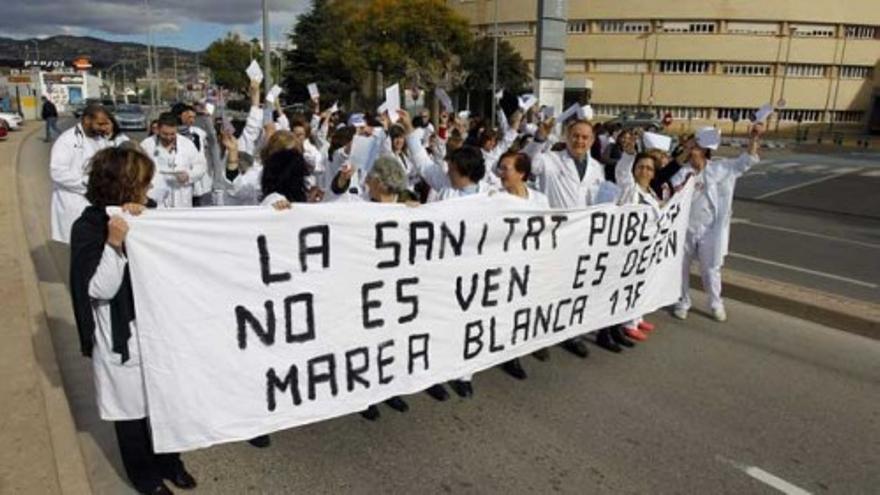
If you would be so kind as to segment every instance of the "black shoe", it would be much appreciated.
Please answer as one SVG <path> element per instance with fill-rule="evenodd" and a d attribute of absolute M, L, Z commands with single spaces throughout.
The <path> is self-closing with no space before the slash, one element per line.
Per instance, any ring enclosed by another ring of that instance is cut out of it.
<path fill-rule="evenodd" d="M 269 435 L 262 435 L 248 440 L 249 444 L 257 448 L 268 448 L 271 444 L 271 439 Z"/>
<path fill-rule="evenodd" d="M 473 389 L 472 385 L 470 381 L 460 380 L 453 380 L 449 382 L 450 386 L 457 395 L 462 398 L 469 398 L 473 396 Z"/>
<path fill-rule="evenodd" d="M 635 343 L 626 337 L 622 331 L 622 327 L 620 325 L 616 325 L 609 329 L 612 340 L 619 345 L 626 347 L 634 347 Z"/>
<path fill-rule="evenodd" d="M 562 348 L 582 358 L 586 358 L 589 354 L 589 349 L 584 341 L 583 337 L 576 337 L 563 342 L 561 345 Z"/>
<path fill-rule="evenodd" d="M 365 410 L 360 412 L 360 415 L 364 418 L 370 421 L 376 421 L 380 417 L 380 413 L 376 405 L 371 405 Z"/>
<path fill-rule="evenodd" d="M 618 353 L 622 352 L 622 348 L 616 343 L 612 339 L 611 333 L 608 328 L 604 328 L 599 330 L 596 337 L 596 343 L 598 346 L 611 352 Z"/>
<path fill-rule="evenodd" d="M 149 489 L 143 490 L 138 490 L 140 494 L 147 495 L 174 495 L 172 491 L 163 483 L 159 483 L 159 484 Z"/>
<path fill-rule="evenodd" d="M 445 401 L 449 399 L 449 395 L 445 388 L 441 384 L 437 384 L 432 386 L 425 390 L 428 395 L 434 399 L 441 402 Z"/>
<path fill-rule="evenodd" d="M 384 403 L 393 409 L 401 413 L 409 411 L 409 406 L 403 399 L 398 396 L 394 396 L 386 400 Z"/>
<path fill-rule="evenodd" d="M 550 358 L 549 348 L 544 348 L 539 350 L 532 353 L 532 356 L 537 359 L 541 361 L 548 361 Z"/>
<path fill-rule="evenodd" d="M 501 366 L 502 370 L 509 374 L 511 376 L 519 380 L 524 380 L 527 378 L 527 374 L 523 368 L 519 359 L 515 358 L 502 364 Z"/>
<path fill-rule="evenodd" d="M 194 478 L 185 468 L 182 468 L 171 476 L 162 476 L 169 481 L 178 488 L 188 490 L 196 488 L 197 482 Z"/>

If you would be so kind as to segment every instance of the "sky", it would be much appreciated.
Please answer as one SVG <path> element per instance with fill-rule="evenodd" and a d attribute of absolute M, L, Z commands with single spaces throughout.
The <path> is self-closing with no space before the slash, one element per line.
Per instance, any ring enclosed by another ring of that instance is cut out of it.
<path fill-rule="evenodd" d="M 153 27 L 154 42 L 158 45 L 171 46 L 192 50 L 203 50 L 213 41 L 230 32 L 237 32 L 249 38 L 262 36 L 261 0 L 2 0 L 0 23 L 0 36 L 15 38 L 41 38 L 62 34 L 90 36 L 115 41 L 145 42 L 149 26 Z M 270 38 L 272 43 L 284 41 L 297 16 L 310 8 L 312 0 L 269 0 Z M 146 4 L 152 14 L 148 17 Z"/>

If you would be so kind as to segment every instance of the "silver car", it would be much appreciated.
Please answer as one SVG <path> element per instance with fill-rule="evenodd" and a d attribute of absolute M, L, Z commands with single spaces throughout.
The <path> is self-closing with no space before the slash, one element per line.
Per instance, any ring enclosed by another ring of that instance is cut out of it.
<path fill-rule="evenodd" d="M 114 114 L 119 126 L 120 130 L 147 130 L 147 117 L 141 106 L 136 104 L 121 104 L 116 107 Z"/>

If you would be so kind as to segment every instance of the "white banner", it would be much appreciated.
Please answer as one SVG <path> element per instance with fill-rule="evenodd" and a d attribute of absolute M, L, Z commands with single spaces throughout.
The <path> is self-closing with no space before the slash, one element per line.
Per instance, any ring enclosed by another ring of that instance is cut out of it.
<path fill-rule="evenodd" d="M 182 451 L 239 440 L 359 411 L 388 397 L 415 393 L 435 384 L 476 372 L 586 332 L 628 320 L 674 302 L 680 293 L 682 255 L 691 195 L 689 186 L 659 213 L 644 206 L 601 206 L 577 211 L 529 209 L 527 202 L 500 195 L 459 199 L 417 207 L 371 204 L 296 205 L 285 213 L 266 208 L 221 208 L 151 211 L 131 220 L 127 241 L 154 444 L 158 452 Z"/>

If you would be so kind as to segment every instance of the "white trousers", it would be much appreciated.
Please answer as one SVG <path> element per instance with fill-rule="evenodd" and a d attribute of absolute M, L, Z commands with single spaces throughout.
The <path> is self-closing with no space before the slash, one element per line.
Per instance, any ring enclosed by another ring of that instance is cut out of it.
<path fill-rule="evenodd" d="M 699 239 L 692 239 L 688 238 L 685 244 L 682 269 L 682 292 L 678 305 L 679 309 L 688 310 L 691 306 L 689 287 L 690 268 L 695 256 L 699 264 L 704 291 L 708 295 L 710 311 L 723 308 L 723 302 L 721 296 L 722 283 L 721 278 L 721 264 L 714 252 L 716 247 L 712 236 L 705 235 Z"/>

